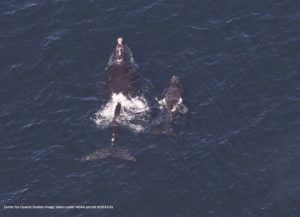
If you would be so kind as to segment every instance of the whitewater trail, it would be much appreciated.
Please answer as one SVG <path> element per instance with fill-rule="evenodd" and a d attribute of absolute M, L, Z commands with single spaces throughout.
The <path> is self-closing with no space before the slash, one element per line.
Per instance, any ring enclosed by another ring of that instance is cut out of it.
<path fill-rule="evenodd" d="M 116 94 L 114 93 L 106 104 L 102 106 L 100 110 L 96 112 L 95 116 L 94 121 L 97 125 L 104 128 L 109 126 L 113 120 L 115 108 L 118 103 L 122 105 L 120 115 L 116 118 L 116 122 L 122 126 L 126 127 L 136 132 L 140 132 L 145 129 L 146 125 L 149 121 L 150 113 L 150 108 L 146 99 L 142 96 L 132 97 L 128 96 L 128 97 L 121 93 Z"/>

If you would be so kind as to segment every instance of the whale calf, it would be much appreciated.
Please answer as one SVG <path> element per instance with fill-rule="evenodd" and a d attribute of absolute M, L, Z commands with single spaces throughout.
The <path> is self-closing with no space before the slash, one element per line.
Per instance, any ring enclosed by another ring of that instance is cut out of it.
<path fill-rule="evenodd" d="M 179 79 L 177 76 L 173 75 L 170 82 L 168 87 L 165 91 L 163 95 L 163 99 L 158 101 L 162 109 L 166 112 L 166 116 L 168 121 L 173 121 L 175 117 L 179 114 L 184 114 L 187 112 L 187 108 L 183 103 L 183 93 L 184 95 L 183 87 L 180 83 Z"/>
<path fill-rule="evenodd" d="M 161 101 L 156 98 L 160 106 L 160 108 L 163 112 L 165 117 L 164 126 L 164 127 L 156 129 L 155 129 L 151 132 L 158 134 L 165 134 L 169 136 L 175 136 L 175 134 L 172 125 L 180 114 L 184 114 L 188 112 L 186 105 L 184 105 L 183 100 L 184 91 L 182 86 L 177 76 L 173 75 L 169 83 L 169 85 L 164 92 Z"/>
<path fill-rule="evenodd" d="M 166 89 L 162 100 L 159 101 L 159 104 L 166 110 L 167 114 L 167 119 L 171 121 L 178 112 L 179 105 L 182 104 L 183 90 L 183 88 L 179 81 L 178 77 L 174 76 L 172 76 L 171 80 L 167 89 Z"/>

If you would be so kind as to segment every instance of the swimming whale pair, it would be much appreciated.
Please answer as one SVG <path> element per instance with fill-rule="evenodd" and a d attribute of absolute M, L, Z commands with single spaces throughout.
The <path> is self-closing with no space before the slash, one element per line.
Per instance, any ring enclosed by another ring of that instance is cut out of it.
<path fill-rule="evenodd" d="M 128 98 L 134 97 L 139 95 L 141 87 L 139 83 L 140 79 L 140 76 L 136 69 L 136 64 L 135 64 L 129 47 L 124 42 L 123 38 L 118 38 L 117 43 L 112 53 L 106 72 L 106 81 L 108 89 L 108 94 L 110 99 L 115 94 L 122 94 Z M 111 146 L 99 150 L 81 159 L 84 161 L 93 160 L 98 160 L 110 157 L 115 158 L 133 161 L 137 160 L 127 151 L 115 145 L 116 136 L 119 125 L 117 120 L 121 113 L 123 108 L 122 102 L 117 102 L 114 106 L 113 117 L 110 124 L 112 131 Z M 172 122 L 177 115 L 182 112 L 183 100 L 183 88 L 179 81 L 178 77 L 173 76 L 168 87 L 164 93 L 162 99 L 157 101 L 166 116 L 166 122 L 168 123 Z M 168 134 L 169 131 L 162 130 L 161 133 Z"/>

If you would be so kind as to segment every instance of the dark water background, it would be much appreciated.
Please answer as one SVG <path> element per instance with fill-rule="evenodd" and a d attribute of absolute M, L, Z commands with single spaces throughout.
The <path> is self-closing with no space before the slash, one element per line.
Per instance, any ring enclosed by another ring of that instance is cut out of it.
<path fill-rule="evenodd" d="M 0 3 L 0 206 L 0 216 L 90 216 L 235 217 L 300 217 L 300 211 L 300 127 L 299 98 L 300 80 L 300 3 L 296 0 L 278 1 L 274 0 L 222 1 L 197 0 L 183 1 L 160 0 L 156 1 L 75 1 L 7 0 Z M 90 119 L 105 101 L 106 93 L 103 73 L 117 36 L 123 36 L 131 48 L 143 76 L 151 80 L 154 86 L 154 95 L 159 96 L 174 73 L 179 76 L 186 91 L 185 99 L 189 109 L 185 124 L 175 139 L 164 136 L 137 134 L 124 130 L 121 134 L 120 143 L 134 154 L 138 160 L 135 164 L 116 160 L 82 163 L 78 160 L 83 156 L 109 144 L 111 130 L 99 129 Z M 114 210 L 4 210 L 3 205 L 107 205 L 114 205 Z"/>

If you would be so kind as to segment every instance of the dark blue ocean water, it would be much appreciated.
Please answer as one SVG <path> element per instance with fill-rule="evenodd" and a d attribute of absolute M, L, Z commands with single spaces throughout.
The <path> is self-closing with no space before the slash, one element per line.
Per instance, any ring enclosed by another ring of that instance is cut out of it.
<path fill-rule="evenodd" d="M 205 217 L 300 217 L 300 94 L 300 4 L 297 0 L 281 1 L 275 0 L 221 1 L 203 0 L 113 1 L 30 0 L 24 1 L 9 0 L 0 2 L 0 212 L 0 216 L 74 216 Z M 130 46 L 142 76 L 153 82 L 153 96 L 160 96 L 173 74 L 178 75 L 185 89 L 185 101 L 190 110 L 174 139 L 163 135 L 138 134 L 125 129 L 120 133 L 119 144 L 132 152 L 138 162 L 129 162 L 112 159 L 83 163 L 79 161 L 81 157 L 109 144 L 111 133 L 110 129 L 101 129 L 91 120 L 106 100 L 104 69 L 118 36 L 122 36 Z M 4 209 L 4 205 L 113 205 L 114 209 L 98 209 L 28 210 Z"/>

